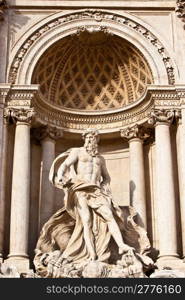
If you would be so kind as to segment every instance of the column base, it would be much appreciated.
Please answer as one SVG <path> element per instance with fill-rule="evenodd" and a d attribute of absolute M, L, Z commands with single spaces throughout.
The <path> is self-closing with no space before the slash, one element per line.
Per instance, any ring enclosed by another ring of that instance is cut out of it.
<path fill-rule="evenodd" d="M 22 257 L 15 256 L 11 255 L 13 256 L 9 256 L 4 262 L 6 265 L 16 267 L 17 271 L 20 273 L 27 273 L 30 269 L 30 263 L 29 258 L 25 256 L 26 257 L 20 256 Z"/>

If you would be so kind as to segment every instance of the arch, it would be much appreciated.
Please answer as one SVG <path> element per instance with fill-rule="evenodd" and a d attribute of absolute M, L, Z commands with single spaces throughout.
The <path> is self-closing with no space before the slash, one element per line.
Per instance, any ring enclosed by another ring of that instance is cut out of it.
<path fill-rule="evenodd" d="M 103 32 L 90 33 L 86 31 L 82 31 L 78 36 L 69 36 L 64 38 L 47 49 L 41 57 L 37 64 L 33 74 L 32 83 L 40 84 L 40 91 L 45 100 L 56 105 L 71 109 L 100 110 L 119 108 L 137 100 L 142 96 L 147 85 L 153 83 L 153 77 L 147 62 L 141 53 L 132 45 L 125 40 L 114 35 L 107 34 Z"/>
<path fill-rule="evenodd" d="M 127 40 L 137 48 L 138 48 L 143 55 L 150 66 L 153 74 L 154 84 L 164 85 L 174 83 L 174 77 L 177 77 L 178 72 L 172 56 L 164 45 L 150 27 L 138 18 L 127 13 L 120 14 L 116 14 L 111 11 L 99 10 L 90 10 L 82 10 L 69 13 L 58 13 L 46 18 L 34 26 L 18 41 L 13 50 L 12 55 L 13 58 L 10 64 L 8 73 L 9 75 L 8 81 L 19 84 L 31 84 L 31 80 L 34 69 L 41 55 L 52 45 L 59 40 L 69 35 L 77 34 L 79 29 L 84 27 L 95 31 L 104 29 L 111 33 Z"/>

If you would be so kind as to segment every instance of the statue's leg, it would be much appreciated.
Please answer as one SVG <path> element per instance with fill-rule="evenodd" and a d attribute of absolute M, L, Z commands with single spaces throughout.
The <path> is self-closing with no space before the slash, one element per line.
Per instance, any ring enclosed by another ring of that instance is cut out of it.
<path fill-rule="evenodd" d="M 95 250 L 93 238 L 92 227 L 92 218 L 90 214 L 89 208 L 87 204 L 87 200 L 85 196 L 82 192 L 77 192 L 77 208 L 79 215 L 80 215 L 83 226 L 84 238 L 88 251 L 90 255 L 90 259 L 95 260 L 97 257 Z"/>
<path fill-rule="evenodd" d="M 104 218 L 107 223 L 109 231 L 114 239 L 119 248 L 119 254 L 122 254 L 132 249 L 131 247 L 124 243 L 120 229 L 114 217 L 110 206 L 103 205 L 96 210 L 103 218 Z"/>

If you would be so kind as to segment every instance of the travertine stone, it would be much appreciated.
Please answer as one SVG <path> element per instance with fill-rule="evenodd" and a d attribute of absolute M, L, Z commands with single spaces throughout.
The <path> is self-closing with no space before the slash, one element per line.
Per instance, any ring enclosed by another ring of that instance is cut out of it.
<path fill-rule="evenodd" d="M 6 100 L 7 95 L 9 90 L 9 87 L 5 85 L 3 91 L 3 88 L 0 92 L 0 179 L 1 177 L 0 184 L 0 259 L 2 259 L 4 250 L 4 246 L 5 228 L 5 206 L 6 197 L 5 193 L 6 183 L 6 164 L 7 158 L 6 160 L 7 146 L 7 123 L 4 118 L 4 108 Z"/>
<path fill-rule="evenodd" d="M 129 127 L 125 130 L 121 130 L 121 136 L 124 138 L 128 139 L 129 143 L 130 159 L 130 180 L 129 184 L 130 188 L 130 205 L 132 205 L 140 215 L 145 226 L 145 228 L 147 224 L 146 211 L 146 205 L 145 182 L 144 165 L 143 150 L 143 140 L 148 137 L 150 136 L 142 131 L 137 124 L 133 127 Z"/>
<path fill-rule="evenodd" d="M 10 249 L 9 260 L 14 262 L 21 269 L 27 268 L 29 266 L 28 261 L 28 237 L 29 215 L 30 179 L 30 127 L 31 119 L 34 113 L 32 109 L 24 110 L 12 109 L 8 111 L 10 115 L 16 123 L 14 151 L 13 173 L 12 186 L 11 213 L 10 234 Z"/>
<path fill-rule="evenodd" d="M 40 128 L 35 129 L 34 133 L 35 137 L 41 141 L 42 149 L 42 156 L 41 175 L 41 179 L 40 202 L 40 220 L 39 225 L 40 229 L 53 213 L 54 203 L 55 190 L 51 183 L 49 182 L 48 181 L 49 171 L 51 167 L 53 161 L 55 157 L 55 142 L 57 139 L 62 137 L 62 131 L 54 127 L 45 126 Z"/>
<path fill-rule="evenodd" d="M 0 188 L 0 231 L 0 258 L 2 257 L 4 250 L 4 240 L 5 234 L 4 236 L 5 226 L 5 215 L 6 187 L 6 177 L 7 175 L 6 170 L 6 166 L 7 158 L 6 160 L 7 148 L 7 123 L 3 124 L 1 122 L 0 126 L 2 126 L 2 131 L 0 132 L 2 139 L 0 156 L 1 161 L 0 168 L 0 174 L 1 179 Z M 1 114 L 3 112 L 0 112 L 2 119 L 3 121 L 3 114 Z"/>
<path fill-rule="evenodd" d="M 92 0 L 44 0 L 29 1 L 25 0 L 0 0 L 0 109 L 8 106 L 3 115 L 13 124 L 8 127 L 8 146 L 6 146 L 6 132 L 1 124 L 2 116 L 0 112 L 0 253 L 4 247 L 3 259 L 7 256 L 9 250 L 10 204 L 11 197 L 14 133 L 16 123 L 15 157 L 13 175 L 11 230 L 11 255 L 8 261 L 24 271 L 28 268 L 28 259 L 21 257 L 12 257 L 17 252 L 30 255 L 30 260 L 34 255 L 33 249 L 38 236 L 38 228 L 53 212 L 53 203 L 57 197 L 55 210 L 60 209 L 53 217 L 54 222 L 62 219 L 62 225 L 50 231 L 46 226 L 46 238 L 51 248 L 42 254 L 50 258 L 41 257 L 39 262 L 44 269 L 63 276 L 79 277 L 78 268 L 74 269 L 72 263 L 65 261 L 60 270 L 60 261 L 51 250 L 53 246 L 53 235 L 57 246 L 64 246 L 73 229 L 74 219 L 69 217 L 69 222 L 63 222 L 65 204 L 64 191 L 59 189 L 53 197 L 54 190 L 48 180 L 49 169 L 56 153 L 62 153 L 71 148 L 81 146 L 79 135 L 87 128 L 96 128 L 101 134 L 100 147 L 110 175 L 113 199 L 116 204 L 122 206 L 122 214 L 129 203 L 129 178 L 131 191 L 131 202 L 142 216 L 144 224 L 147 203 L 147 225 L 152 245 L 162 255 L 157 267 L 185 268 L 185 264 L 179 265 L 176 253 L 185 255 L 185 199 L 185 164 L 184 156 L 185 148 L 184 129 L 185 65 L 184 55 L 185 43 L 185 0 L 106 0 L 102 1 Z M 34 107 L 37 115 L 32 124 L 34 128 L 47 124 L 64 130 L 64 138 L 58 141 L 55 153 L 55 139 L 45 126 L 40 142 L 32 148 L 32 168 L 31 179 L 27 176 L 30 163 L 22 158 L 31 156 L 28 149 L 29 136 L 27 108 Z M 96 261 L 85 266 L 84 276 L 133 276 L 125 273 L 119 263 L 110 271 L 110 267 Z M 92 226 L 99 254 L 106 243 L 99 241 L 103 235 L 104 224 L 97 215 Z M 149 127 L 153 131 L 156 126 L 156 141 L 152 144 L 150 138 L 144 144 L 140 127 Z M 130 269 L 136 277 L 140 272 L 141 264 L 133 264 Z M 129 143 L 124 143 L 120 136 L 120 129 L 129 127 L 125 136 Z M 31 180 L 31 203 L 28 223 L 28 187 Z M 176 110 L 183 110 L 179 124 L 173 119 Z M 128 213 L 124 220 L 124 224 L 137 219 L 136 215 L 132 216 Z M 66 225 L 69 230 L 65 232 L 65 238 L 59 236 Z M 177 130 L 177 142 L 175 146 L 175 131 Z M 96 214 L 95 209 L 91 208 L 92 216 Z M 26 239 L 29 239 L 29 249 L 27 250 Z M 177 177 L 177 157 L 179 173 Z M 145 184 L 147 193 L 145 204 Z M 113 255 L 118 250 L 114 246 Z M 129 241 L 133 242 L 133 233 Z M 20 145 L 18 138 L 23 140 Z M 47 224 L 53 226 L 52 221 Z"/>
<path fill-rule="evenodd" d="M 31 182 L 30 197 L 30 201 L 29 224 L 29 251 L 32 256 L 31 259 L 33 258 L 35 246 L 37 241 L 37 237 L 39 232 L 39 199 L 40 185 L 40 181 L 41 173 L 40 175 L 41 155 L 41 150 L 42 150 L 39 143 L 35 140 L 35 139 L 31 134 Z"/>
<path fill-rule="evenodd" d="M 172 157 L 171 145 L 170 134 L 170 125 L 174 117 L 174 112 L 162 109 L 163 110 L 156 110 L 151 113 L 151 118 L 148 122 L 155 124 L 155 131 L 156 153 L 156 197 L 157 213 L 157 217 L 159 236 L 159 249 L 160 251 L 159 256 L 161 259 L 178 257 L 177 252 L 177 243 L 176 220 L 176 216 L 175 197 L 173 172 Z"/>
<path fill-rule="evenodd" d="M 47 137 L 42 140 L 41 145 L 42 143 L 42 153 L 41 182 L 41 188 L 40 217 L 40 229 L 43 225 L 53 213 L 54 199 L 55 190 L 54 189 L 50 182 L 48 184 L 48 177 L 50 168 L 55 157 L 55 140 L 52 139 L 48 137 Z"/>
<path fill-rule="evenodd" d="M 182 240 L 182 245 L 183 257 L 185 257 L 185 161 L 184 159 L 185 147 L 185 106 L 183 105 L 182 105 L 181 114 L 180 118 L 181 117 L 178 121 L 177 134 L 177 151 L 178 165 L 179 179 L 180 199 L 180 208 L 181 220 Z"/>

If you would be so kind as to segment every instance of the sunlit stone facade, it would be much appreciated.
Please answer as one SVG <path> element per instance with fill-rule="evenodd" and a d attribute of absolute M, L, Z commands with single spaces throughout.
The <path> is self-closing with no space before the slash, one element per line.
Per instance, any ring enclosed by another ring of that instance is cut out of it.
<path fill-rule="evenodd" d="M 183 261 L 185 253 L 185 162 L 184 158 L 185 146 L 185 64 L 184 56 L 185 36 L 183 20 L 185 6 L 183 1 L 166 0 L 94 1 L 63 1 L 57 0 L 43 1 L 9 0 L 0 2 L 0 135 L 0 247 L 1 259 L 16 266 L 21 272 L 33 267 L 32 262 L 36 243 L 41 227 L 54 212 L 63 205 L 63 195 L 48 182 L 48 175 L 52 162 L 58 154 L 70 148 L 82 145 L 81 134 L 88 127 L 98 129 L 100 134 L 100 149 L 106 161 L 111 178 L 111 187 L 115 201 L 121 206 L 130 205 L 135 207 L 142 219 L 152 246 L 151 256 L 161 266 L 170 266 L 181 270 L 185 269 Z"/>

